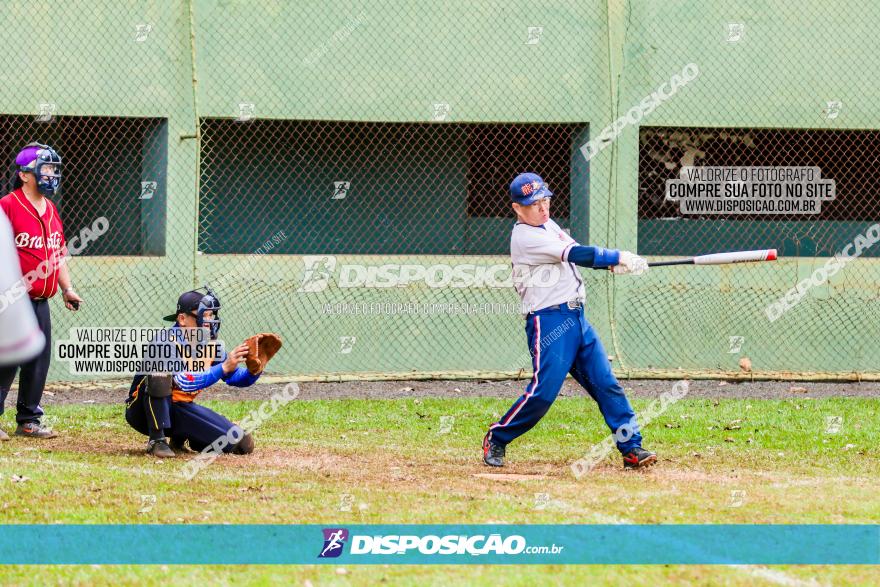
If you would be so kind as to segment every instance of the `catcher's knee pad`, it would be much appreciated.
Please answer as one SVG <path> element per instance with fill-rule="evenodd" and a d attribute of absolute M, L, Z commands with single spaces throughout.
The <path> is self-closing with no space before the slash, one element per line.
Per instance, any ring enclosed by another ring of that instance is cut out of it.
<path fill-rule="evenodd" d="M 146 392 L 148 396 L 159 398 L 167 397 L 172 395 L 172 376 L 169 374 L 153 374 L 147 376 Z"/>
<path fill-rule="evenodd" d="M 235 446 L 233 450 L 233 454 L 250 454 L 254 451 L 255 445 L 253 437 L 251 433 L 247 433 Z"/>

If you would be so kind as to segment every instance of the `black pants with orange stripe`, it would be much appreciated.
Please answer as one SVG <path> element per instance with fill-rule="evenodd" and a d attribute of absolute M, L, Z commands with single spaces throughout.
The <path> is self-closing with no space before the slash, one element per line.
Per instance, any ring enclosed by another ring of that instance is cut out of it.
<path fill-rule="evenodd" d="M 40 405 L 49 368 L 52 350 L 50 313 L 48 300 L 31 300 L 38 324 L 46 339 L 45 346 L 39 355 L 24 364 L 0 367 L 0 415 L 4 413 L 5 401 L 17 374 L 19 374 L 19 387 L 16 405 L 17 411 L 16 421 L 20 424 L 39 422 L 44 412 Z"/>

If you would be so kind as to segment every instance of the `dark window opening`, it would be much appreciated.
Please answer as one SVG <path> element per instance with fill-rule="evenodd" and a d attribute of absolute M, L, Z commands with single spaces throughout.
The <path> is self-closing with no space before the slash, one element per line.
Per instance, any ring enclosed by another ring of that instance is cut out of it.
<path fill-rule="evenodd" d="M 94 117 L 61 116 L 42 121 L 33 116 L 0 116 L 0 161 L 4 161 L 3 195 L 11 191 L 15 156 L 24 145 L 33 141 L 50 145 L 61 155 L 63 163 L 63 176 L 61 190 L 53 199 L 64 223 L 65 237 L 69 240 L 84 228 L 91 228 L 99 216 L 107 218 L 108 231 L 88 244 L 80 254 L 84 256 L 144 256 L 165 254 L 165 239 L 167 143 L 167 125 L 165 119 L 149 118 Z"/>
<path fill-rule="evenodd" d="M 280 230 L 289 236 L 271 251 L 278 254 L 506 254 L 509 249 L 509 235 L 514 216 L 509 203 L 508 184 L 519 171 L 530 170 L 543 175 L 555 194 L 552 215 L 567 227 L 575 163 L 581 166 L 578 140 L 587 132 L 585 124 L 454 124 L 315 121 L 203 119 L 201 123 L 202 139 L 200 196 L 199 249 L 206 253 L 251 253 Z M 587 181 L 579 175 L 582 198 L 586 201 Z"/>
<path fill-rule="evenodd" d="M 640 130 L 639 163 L 639 253 L 658 255 L 691 255 L 715 251 L 758 248 L 776 248 L 786 256 L 831 256 L 880 217 L 880 177 L 875 173 L 880 159 L 880 131 L 846 130 L 791 130 L 781 129 L 645 127 Z M 685 215 L 680 212 L 678 203 L 664 200 L 666 179 L 677 179 L 683 165 L 710 166 L 816 166 L 821 168 L 821 178 L 836 181 L 836 199 L 822 202 L 820 214 L 724 214 Z M 880 256 L 880 250 L 868 249 L 864 255 Z"/>

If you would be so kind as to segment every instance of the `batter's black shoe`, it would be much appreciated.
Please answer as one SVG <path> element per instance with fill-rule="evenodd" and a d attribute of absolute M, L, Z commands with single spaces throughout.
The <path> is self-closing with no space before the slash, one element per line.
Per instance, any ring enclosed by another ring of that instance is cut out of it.
<path fill-rule="evenodd" d="M 656 462 L 657 458 L 656 454 L 641 447 L 635 447 L 627 453 L 623 455 L 624 465 L 625 469 L 634 469 L 648 466 Z"/>
<path fill-rule="evenodd" d="M 38 422 L 29 422 L 22 424 L 18 424 L 15 434 L 19 436 L 23 436 L 33 438 L 41 438 L 43 439 L 54 438 L 58 436 L 51 428 L 43 426 Z"/>
<path fill-rule="evenodd" d="M 174 458 L 176 455 L 172 449 L 171 449 L 164 438 L 160 440 L 149 440 L 146 452 L 149 455 L 159 458 Z"/>
<path fill-rule="evenodd" d="M 504 467 L 505 446 L 492 442 L 489 438 L 488 432 L 483 441 L 483 459 L 485 464 L 494 467 Z"/>

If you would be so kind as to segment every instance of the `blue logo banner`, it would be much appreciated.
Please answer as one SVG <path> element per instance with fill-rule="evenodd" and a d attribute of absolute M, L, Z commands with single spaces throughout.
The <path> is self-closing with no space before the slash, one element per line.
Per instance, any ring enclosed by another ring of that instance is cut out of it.
<path fill-rule="evenodd" d="M 0 564 L 469 564 L 880 564 L 880 525 L 338 525 L 0 525 Z"/>

